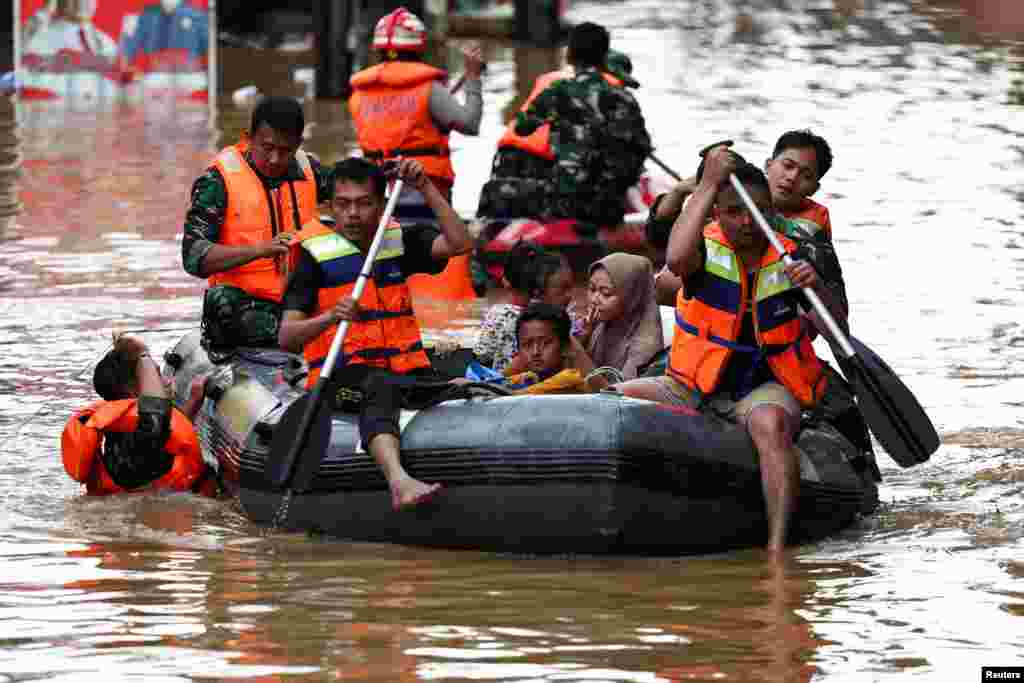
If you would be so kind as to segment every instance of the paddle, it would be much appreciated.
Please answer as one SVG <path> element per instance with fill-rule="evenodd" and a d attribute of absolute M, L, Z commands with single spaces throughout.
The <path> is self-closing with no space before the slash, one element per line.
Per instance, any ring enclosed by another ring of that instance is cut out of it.
<path fill-rule="evenodd" d="M 315 477 L 329 441 L 332 427 L 330 402 L 322 400 L 349 327 L 349 320 L 344 320 L 339 325 L 318 379 L 310 393 L 289 406 L 275 430 L 265 468 L 266 477 L 275 487 L 286 488 L 285 500 L 290 500 L 292 491 L 306 492 Z M 397 179 L 394 185 L 352 293 L 352 298 L 358 301 L 362 294 L 403 186 L 403 179 Z M 287 504 L 282 501 L 282 509 L 286 510 Z"/>
<path fill-rule="evenodd" d="M 457 93 L 463 86 L 467 78 L 467 75 L 464 71 L 459 77 L 451 88 L 449 92 L 453 95 Z M 482 65 L 481 74 L 486 73 L 487 69 L 486 63 Z"/>
<path fill-rule="evenodd" d="M 904 468 L 925 462 L 939 446 L 939 438 L 930 420 L 914 396 L 885 362 L 859 340 L 847 337 L 814 291 L 805 287 L 803 291 L 817 313 L 824 322 L 830 334 L 826 336 L 847 379 L 853 387 L 859 405 L 871 430 L 893 460 Z M 782 254 L 787 265 L 793 261 L 735 174 L 730 174 L 730 181 L 773 247 Z"/>
<path fill-rule="evenodd" d="M 682 180 L 682 177 L 676 172 L 662 161 L 652 152 L 648 155 L 651 160 L 662 169 L 677 182 Z"/>

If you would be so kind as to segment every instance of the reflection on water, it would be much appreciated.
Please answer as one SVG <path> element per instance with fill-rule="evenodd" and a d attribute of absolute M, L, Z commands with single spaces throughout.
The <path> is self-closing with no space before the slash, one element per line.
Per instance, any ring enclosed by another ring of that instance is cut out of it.
<path fill-rule="evenodd" d="M 111 325 L 144 331 L 152 348 L 165 349 L 196 322 L 202 283 L 180 272 L 179 233 L 190 185 L 222 143 L 234 142 L 250 114 L 222 98 L 219 139 L 212 139 L 205 109 L 168 100 L 92 111 L 75 103 L 20 105 L 22 155 L 20 239 L 1 242 L 0 337 L 0 487 L 7 502 L 0 520 L 0 680 L 80 681 L 104 671 L 104 680 L 262 680 L 754 681 L 973 680 L 982 666 L 1021 659 L 1024 432 L 1021 417 L 1024 359 L 1019 308 L 1024 301 L 1021 173 L 1020 46 L 965 32 L 949 2 L 752 2 L 639 0 L 577 5 L 574 17 L 612 26 L 614 46 L 631 54 L 642 87 L 637 93 L 661 158 L 679 170 L 690 169 L 706 142 L 730 137 L 749 159 L 765 158 L 782 130 L 809 126 L 829 138 L 837 156 L 817 198 L 829 205 L 851 297 L 853 330 L 899 371 L 935 420 L 945 444 L 928 464 L 906 471 L 884 462 L 881 512 L 826 542 L 801 548 L 784 565 L 770 565 L 758 551 L 681 560 L 510 557 L 340 542 L 257 530 L 231 504 L 170 495 L 84 500 L 58 464 L 57 437 L 71 409 L 91 400 L 90 369 L 107 347 Z M 555 67 L 554 53 L 494 46 L 485 85 L 485 119 L 480 139 L 453 136 L 457 209 L 471 213 L 505 118 L 535 75 Z M 311 149 L 328 162 L 347 154 L 353 135 L 341 102 L 307 102 Z M 431 331 L 469 340 L 482 307 L 420 301 L 416 307 Z M 246 54 L 254 71 L 281 69 L 272 53 Z"/>
<path fill-rule="evenodd" d="M 12 237 L 16 218 L 21 212 L 21 205 L 18 195 L 19 188 L 18 179 L 22 160 L 17 125 L 17 114 L 14 98 L 0 93 L 0 240 Z M 5 281 L 4 273 L 0 272 L 0 287 Z"/>

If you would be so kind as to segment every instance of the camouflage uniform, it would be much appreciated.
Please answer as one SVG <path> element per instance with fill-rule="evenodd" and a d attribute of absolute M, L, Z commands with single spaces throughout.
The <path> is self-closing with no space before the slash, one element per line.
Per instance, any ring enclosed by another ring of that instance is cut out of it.
<path fill-rule="evenodd" d="M 849 306 L 841 268 L 830 237 L 823 229 L 814 234 L 809 232 L 796 221 L 788 219 L 777 213 L 773 213 L 768 219 L 775 231 L 793 240 L 798 246 L 797 256 L 807 259 L 815 268 L 827 288 L 845 308 Z"/>
<path fill-rule="evenodd" d="M 215 362 L 225 359 L 239 346 L 262 347 L 277 347 L 277 334 L 281 316 L 281 305 L 275 302 L 261 300 L 236 287 L 225 285 L 218 285 L 208 289 L 205 295 L 202 322 L 202 344 Z M 209 251 L 219 240 L 227 209 L 228 199 L 225 182 L 216 167 L 210 167 L 193 184 L 190 204 L 184 223 L 182 246 L 182 262 L 185 271 L 196 277 L 204 277 L 201 268 L 203 260 Z M 310 156 L 310 162 L 317 185 L 317 202 L 330 200 L 333 190 L 329 176 L 314 157 Z M 273 191 L 286 182 L 305 180 L 297 161 L 293 159 L 285 174 L 277 178 L 268 178 L 257 173 L 268 190 Z M 253 166 L 247 151 L 244 158 Z"/>
<path fill-rule="evenodd" d="M 637 181 L 644 161 L 651 148 L 650 141 L 638 103 L 626 89 L 610 85 L 596 68 L 588 68 L 553 84 L 539 95 L 525 111 L 517 114 L 515 132 L 519 135 L 529 135 L 547 122 L 551 124 L 551 144 L 555 159 L 552 194 L 547 204 L 547 213 L 552 217 L 566 217 L 602 224 L 613 224 L 621 221 L 624 211 L 623 201 L 627 189 Z"/>

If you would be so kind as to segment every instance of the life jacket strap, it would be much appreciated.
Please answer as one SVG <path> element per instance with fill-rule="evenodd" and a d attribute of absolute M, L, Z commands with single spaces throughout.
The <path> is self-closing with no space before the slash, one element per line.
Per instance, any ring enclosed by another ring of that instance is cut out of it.
<path fill-rule="evenodd" d="M 702 334 L 700 329 L 683 319 L 680 314 L 676 311 L 676 324 L 682 329 L 690 334 L 704 338 L 711 342 L 740 353 L 757 354 L 767 357 L 776 355 L 785 351 L 794 344 L 771 344 L 760 346 L 751 346 L 731 341 L 709 333 Z M 801 336 L 806 333 L 802 332 Z"/>
<path fill-rule="evenodd" d="M 423 351 L 423 346 L 422 341 L 418 341 L 406 349 L 390 347 L 372 348 L 362 349 L 352 354 L 343 354 L 339 361 L 344 364 L 355 358 L 360 358 L 367 361 L 374 360 L 385 360 L 396 356 Z M 309 362 L 310 370 L 320 368 L 326 360 L 326 356 Z"/>
<path fill-rule="evenodd" d="M 413 157 L 436 156 L 445 157 L 450 156 L 450 149 L 446 147 L 432 146 L 431 147 L 413 148 L 399 148 L 387 150 L 363 150 L 364 157 L 373 161 L 380 161 L 400 156 Z"/>

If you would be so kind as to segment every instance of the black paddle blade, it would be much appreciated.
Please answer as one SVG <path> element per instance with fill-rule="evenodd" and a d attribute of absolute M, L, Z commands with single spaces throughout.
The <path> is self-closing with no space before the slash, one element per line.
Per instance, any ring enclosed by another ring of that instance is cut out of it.
<path fill-rule="evenodd" d="M 315 391 L 298 399 L 288 407 L 275 429 L 265 468 L 266 479 L 279 489 L 287 487 L 299 492 L 307 491 L 315 477 L 330 440 L 332 426 L 330 402 L 318 400 L 320 392 Z"/>
<path fill-rule="evenodd" d="M 910 467 L 925 462 L 938 448 L 940 439 L 931 421 L 913 394 L 885 362 L 862 342 L 851 336 L 850 341 L 856 352 L 855 356 L 845 358 L 837 357 L 844 374 L 853 387 L 861 410 L 870 429 L 892 459 L 903 468 Z"/>

